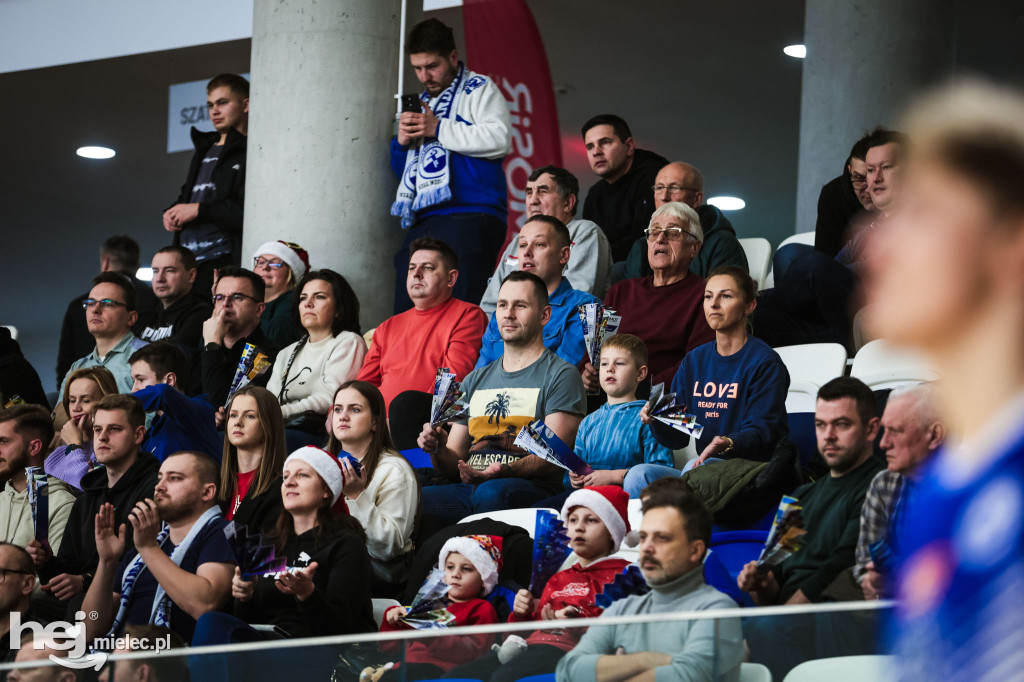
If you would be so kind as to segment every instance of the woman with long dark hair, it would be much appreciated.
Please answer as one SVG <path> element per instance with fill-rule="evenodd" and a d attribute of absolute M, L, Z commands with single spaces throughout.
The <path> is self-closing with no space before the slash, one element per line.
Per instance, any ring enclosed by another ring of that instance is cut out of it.
<path fill-rule="evenodd" d="M 343 276 L 327 268 L 307 273 L 298 284 L 298 294 L 293 309 L 296 321 L 304 331 L 303 338 L 280 351 L 267 387 L 279 400 L 286 427 L 286 440 L 289 452 L 309 444 L 322 446 L 326 439 L 324 423 L 337 387 L 343 382 L 356 377 L 366 353 L 366 345 L 359 332 L 359 302 L 353 290 Z"/>
<path fill-rule="evenodd" d="M 254 578 L 243 576 L 237 567 L 232 583 L 232 615 L 213 611 L 198 619 L 193 646 L 259 641 L 273 639 L 337 635 L 376 631 L 370 595 L 370 564 L 365 535 L 358 521 L 345 511 L 332 508 L 341 496 L 343 475 L 338 460 L 324 450 L 308 446 L 295 451 L 285 460 L 283 481 L 278 492 L 282 507 L 273 530 L 264 536 L 264 544 L 273 544 L 276 556 L 285 559 L 287 568 L 278 573 Z M 244 664 L 219 665 L 228 661 L 212 660 L 203 677 L 210 679 L 252 679 L 252 672 L 264 677 L 294 669 L 296 652 L 291 649 L 261 655 L 255 651 Z M 336 661 L 337 652 L 323 646 L 301 650 L 302 671 L 317 674 Z M 274 626 L 256 629 L 253 625 Z"/>
<path fill-rule="evenodd" d="M 365 381 L 347 381 L 334 394 L 331 418 L 331 431 L 327 450 L 337 457 L 343 450 L 359 462 L 358 470 L 347 458 L 340 458 L 345 478 L 343 493 L 350 512 L 364 527 L 368 536 L 367 547 L 374 564 L 375 577 L 381 582 L 392 584 L 404 582 L 405 570 L 413 548 L 413 535 L 420 504 L 418 482 L 412 467 L 395 449 L 388 428 L 383 396 L 376 387 Z"/>

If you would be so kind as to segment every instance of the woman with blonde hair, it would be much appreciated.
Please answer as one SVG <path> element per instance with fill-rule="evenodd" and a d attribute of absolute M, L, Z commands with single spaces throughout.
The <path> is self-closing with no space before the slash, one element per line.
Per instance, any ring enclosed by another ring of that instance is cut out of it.
<path fill-rule="evenodd" d="M 246 526 L 251 532 L 271 529 L 280 514 L 282 469 L 286 454 L 283 422 L 280 407 L 272 393 L 262 387 L 246 386 L 234 394 L 226 409 L 224 448 L 221 467 L 220 502 L 227 519 Z"/>
<path fill-rule="evenodd" d="M 96 460 L 93 448 L 92 405 L 105 396 L 119 393 L 115 378 L 107 368 L 97 366 L 76 370 L 67 377 L 64 384 L 62 407 L 68 419 L 62 426 L 54 440 L 58 445 L 44 462 L 44 468 L 47 473 L 66 482 L 76 488 L 80 488 L 81 478 L 96 466 Z"/>

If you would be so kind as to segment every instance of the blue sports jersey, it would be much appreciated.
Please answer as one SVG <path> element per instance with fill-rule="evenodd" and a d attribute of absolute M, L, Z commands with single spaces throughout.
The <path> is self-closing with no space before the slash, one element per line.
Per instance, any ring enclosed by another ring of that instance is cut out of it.
<path fill-rule="evenodd" d="M 900 656 L 900 680 L 941 680 L 945 682 L 1024 679 L 1024 609 L 1018 600 L 1024 595 L 1024 555 L 1021 550 L 1024 533 L 1024 433 L 1017 427 L 1017 436 L 1005 442 L 1000 454 L 971 471 L 954 460 L 954 453 L 945 449 L 925 467 L 923 478 L 908 498 L 904 518 L 900 523 L 899 562 L 896 570 L 898 607 L 888 630 L 894 652 Z"/>

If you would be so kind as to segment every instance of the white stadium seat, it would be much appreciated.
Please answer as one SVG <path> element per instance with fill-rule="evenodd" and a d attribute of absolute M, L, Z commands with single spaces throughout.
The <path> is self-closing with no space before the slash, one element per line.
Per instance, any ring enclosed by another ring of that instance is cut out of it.
<path fill-rule="evenodd" d="M 757 282 L 759 289 L 763 289 L 765 280 L 771 263 L 772 250 L 769 242 L 763 238 L 745 238 L 737 240 L 744 250 L 750 276 Z"/>
<path fill-rule="evenodd" d="M 851 376 L 859 379 L 874 390 L 889 389 L 908 384 L 937 380 L 938 375 L 921 354 L 911 350 L 895 347 L 884 340 L 875 340 L 864 345 L 857 353 L 853 360 Z"/>

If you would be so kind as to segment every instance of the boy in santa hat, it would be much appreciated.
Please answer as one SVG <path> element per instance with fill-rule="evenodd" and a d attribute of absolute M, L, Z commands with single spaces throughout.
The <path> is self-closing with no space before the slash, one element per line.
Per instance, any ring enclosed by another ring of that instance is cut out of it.
<path fill-rule="evenodd" d="M 443 582 L 449 586 L 447 596 L 450 602 L 446 609 L 454 618 L 448 627 L 498 623 L 497 614 L 493 606 L 485 598 L 496 586 L 502 565 L 501 548 L 502 538 L 498 536 L 472 535 L 451 537 L 440 550 L 438 567 L 443 571 Z M 477 659 L 489 650 L 494 641 L 494 634 L 487 635 L 453 636 L 388 643 L 381 645 L 382 650 L 393 650 L 405 644 L 405 661 L 401 670 L 389 664 L 384 671 L 362 672 L 370 679 L 386 682 L 390 679 L 427 679 L 439 677 L 456 666 Z M 408 612 L 404 606 L 393 606 L 385 612 L 381 633 L 411 628 L 400 619 Z"/>
<path fill-rule="evenodd" d="M 615 555 L 630 529 L 627 512 L 628 495 L 621 487 L 609 485 L 582 488 L 571 493 L 562 507 L 561 518 L 565 524 L 570 547 L 579 559 L 575 564 L 551 577 L 538 601 L 526 588 L 517 593 L 509 622 L 563 620 L 567 619 L 597 617 L 603 610 L 595 605 L 595 598 L 630 562 Z M 512 682 L 523 677 L 552 672 L 559 659 L 574 647 L 584 632 L 581 628 L 546 629 L 534 631 L 526 640 L 527 651 L 504 663 L 499 658 L 499 652 L 492 652 L 476 661 L 454 668 L 446 677 L 479 679 L 494 682 Z"/>

